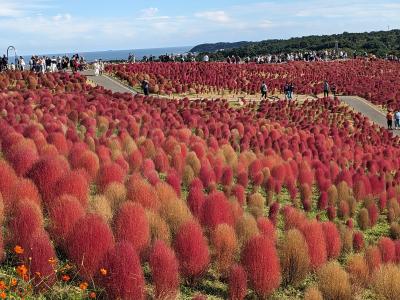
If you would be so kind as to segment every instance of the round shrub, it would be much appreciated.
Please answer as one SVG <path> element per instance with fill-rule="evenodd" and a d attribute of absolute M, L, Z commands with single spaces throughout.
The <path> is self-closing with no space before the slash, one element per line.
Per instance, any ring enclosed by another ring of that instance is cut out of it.
<path fill-rule="evenodd" d="M 174 251 L 167 246 L 163 241 L 156 241 L 154 245 L 150 254 L 149 261 L 150 266 L 152 274 L 152 278 L 155 289 L 155 297 L 158 299 L 175 299 L 179 288 L 179 272 L 178 274 L 179 265 L 176 257 Z"/>
<path fill-rule="evenodd" d="M 128 201 L 123 204 L 120 208 L 115 217 L 114 222 L 114 230 L 115 236 L 117 241 L 127 241 L 131 243 L 138 254 L 142 253 L 148 247 L 150 238 L 149 224 L 147 218 L 146 214 L 143 208 L 140 204 Z"/>
<path fill-rule="evenodd" d="M 326 262 L 327 258 L 327 250 L 325 237 L 323 229 L 321 224 L 316 221 L 310 221 L 303 227 L 302 231 L 305 237 L 306 241 L 308 245 L 311 264 L 312 268 L 318 268 Z"/>
<path fill-rule="evenodd" d="M 213 192 L 209 194 L 202 208 L 202 224 L 212 229 L 214 229 L 217 225 L 225 223 L 232 226 L 234 222 L 234 219 L 231 207 L 229 202 L 225 196 L 222 192 Z"/>
<path fill-rule="evenodd" d="M 107 252 L 98 268 L 96 270 L 98 275 L 100 268 L 106 269 L 107 274 L 104 276 L 100 274 L 98 276 L 102 286 L 104 287 L 107 294 L 107 299 L 132 299 L 145 300 L 145 282 L 139 258 L 131 243 L 127 242 L 119 242 Z"/>
<path fill-rule="evenodd" d="M 275 289 L 279 287 L 281 280 L 281 274 L 279 261 L 274 244 L 271 240 L 263 236 L 257 236 L 249 240 L 242 252 L 241 261 L 247 272 L 250 285 L 260 297 L 266 297 L 272 293 Z"/>
<path fill-rule="evenodd" d="M 189 278 L 194 278 L 203 274 L 206 270 L 210 261 L 208 246 L 200 226 L 199 224 L 193 221 L 188 221 L 180 227 L 175 238 L 174 247 L 180 266 L 180 270 L 182 275 Z"/>
<path fill-rule="evenodd" d="M 335 224 L 331 222 L 326 222 L 322 223 L 322 225 L 323 230 L 326 243 L 326 247 L 327 255 L 328 259 L 335 259 L 340 255 L 341 249 L 341 241 L 339 233 L 337 228 Z"/>
<path fill-rule="evenodd" d="M 233 263 L 236 255 L 238 251 L 238 243 L 234 229 L 230 226 L 226 224 L 220 224 L 212 231 L 210 240 L 213 252 L 214 259 L 218 272 L 223 275 L 227 274 Z"/>
<path fill-rule="evenodd" d="M 280 260 L 282 272 L 282 281 L 285 286 L 290 285 L 296 286 L 302 282 L 305 278 L 310 270 L 310 266 L 311 268 L 309 253 L 307 244 L 302 233 L 296 229 L 291 229 L 285 233 L 285 237 L 284 238 L 279 246 L 279 250 Z"/>
<path fill-rule="evenodd" d="M 107 187 L 110 184 L 115 182 L 119 183 L 123 183 L 124 182 L 125 174 L 122 168 L 116 163 L 109 163 L 103 166 L 102 166 L 98 174 L 97 183 L 100 188 L 101 191 L 104 191 Z"/>
<path fill-rule="evenodd" d="M 148 182 L 141 178 L 136 176 L 131 176 L 127 183 L 127 199 L 140 204 L 145 208 L 155 211 L 159 209 L 160 205 L 159 200 L 157 194 L 155 190 Z"/>
<path fill-rule="evenodd" d="M 385 263 L 390 263 L 395 261 L 396 253 L 394 241 L 389 238 L 385 237 L 383 237 L 379 240 L 378 245 L 378 246 L 380 250 L 382 258 L 382 262 Z"/>
<path fill-rule="evenodd" d="M 243 300 L 245 297 L 247 293 L 247 275 L 243 267 L 239 265 L 233 265 L 233 266 L 230 271 L 229 276 L 228 285 L 228 289 L 229 299 L 232 300 Z"/>
<path fill-rule="evenodd" d="M 330 262 L 320 268 L 318 272 L 318 286 L 325 300 L 344 300 L 351 299 L 351 286 L 349 281 L 349 277 L 345 270 L 342 269 L 340 265 L 336 262 Z"/>
<path fill-rule="evenodd" d="M 52 238 L 58 245 L 65 246 L 65 240 L 77 221 L 85 215 L 84 209 L 79 201 L 74 197 L 70 195 L 63 195 L 63 196 L 56 198 L 53 202 L 48 211 L 49 217 L 49 223 L 48 230 Z"/>
<path fill-rule="evenodd" d="M 372 281 L 372 285 L 375 292 L 381 299 L 394 300 L 398 299 L 400 292 L 400 269 L 398 266 L 391 264 L 386 264 L 388 265 L 383 265 L 377 270 L 373 276 Z"/>
<path fill-rule="evenodd" d="M 93 277 L 100 268 L 100 264 L 106 254 L 113 246 L 113 236 L 110 229 L 100 216 L 92 214 L 88 214 L 76 222 L 69 234 L 66 240 L 66 250 L 68 258 L 75 264 L 81 266 L 80 273 L 84 279 L 89 279 Z"/>
<path fill-rule="evenodd" d="M 80 170 L 72 170 L 61 177 L 56 183 L 54 189 L 55 189 L 54 196 L 57 197 L 67 194 L 74 196 L 78 200 L 79 200 L 82 206 L 86 209 L 88 202 L 88 194 L 89 192 L 88 183 L 83 172 Z"/>
<path fill-rule="evenodd" d="M 362 287 L 366 286 L 368 284 L 369 276 L 369 269 L 364 257 L 360 254 L 355 254 L 357 255 L 352 255 L 347 261 L 346 266 L 346 270 L 349 274 L 351 283 Z"/>

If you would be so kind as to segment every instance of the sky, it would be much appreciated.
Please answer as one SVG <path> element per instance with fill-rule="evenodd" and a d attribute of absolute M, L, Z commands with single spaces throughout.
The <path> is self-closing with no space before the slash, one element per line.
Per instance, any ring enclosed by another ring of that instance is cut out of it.
<path fill-rule="evenodd" d="M 275 38 L 281 39 L 314 34 L 329 34 L 346 32 L 365 32 L 400 28 L 400 0 L 355 1 L 349 0 L 282 0 L 278 1 L 226 0 L 202 0 L 198 1 L 170 0 L 149 0 L 145 1 L 131 0 L 0 0 L 0 55 L 10 45 L 14 45 L 18 53 L 24 55 L 34 54 L 133 49 L 181 46 L 194 46 L 198 44 L 211 42 L 256 41 Z"/>

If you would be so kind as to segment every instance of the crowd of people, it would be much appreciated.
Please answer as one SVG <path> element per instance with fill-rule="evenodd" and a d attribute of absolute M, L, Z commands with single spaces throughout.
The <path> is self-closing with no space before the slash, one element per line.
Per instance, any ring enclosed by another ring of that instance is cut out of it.
<path fill-rule="evenodd" d="M 285 100 L 289 101 L 293 100 L 293 96 L 295 91 L 295 87 L 293 83 L 294 82 L 286 82 L 282 89 L 282 91 L 285 97 Z M 335 84 L 329 85 L 329 83 L 325 80 L 323 84 L 324 84 L 324 97 L 329 97 L 330 93 L 332 93 L 333 97 L 336 97 L 337 93 L 337 89 Z M 265 81 L 262 82 L 260 89 L 261 95 L 261 99 L 267 99 L 268 95 L 268 87 Z M 399 118 L 400 116 L 400 111 L 399 113 Z M 400 124 L 399 127 L 400 129 Z"/>
<path fill-rule="evenodd" d="M 87 66 L 87 64 L 84 58 L 78 54 L 74 54 L 71 58 L 66 55 L 62 56 L 55 57 L 57 56 L 42 56 L 32 55 L 28 62 L 25 61 L 24 57 L 20 56 L 15 59 L 15 63 L 9 63 L 8 59 L 4 54 L 0 61 L 0 71 L 11 70 L 29 70 L 37 73 L 41 73 L 63 71 L 70 69 L 74 72 L 80 71 L 84 70 Z"/>

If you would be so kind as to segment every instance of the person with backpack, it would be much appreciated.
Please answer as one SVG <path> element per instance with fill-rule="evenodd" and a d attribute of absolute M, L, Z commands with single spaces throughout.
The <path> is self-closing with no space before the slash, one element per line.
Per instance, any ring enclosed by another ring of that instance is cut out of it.
<path fill-rule="evenodd" d="M 266 84 L 264 80 L 261 86 L 261 99 L 267 99 L 267 97 L 268 89 Z"/>
<path fill-rule="evenodd" d="M 329 97 L 329 94 L 330 88 L 328 83 L 325 79 L 324 84 L 324 96 L 325 98 Z"/>
<path fill-rule="evenodd" d="M 386 116 L 388 129 L 391 130 L 394 128 L 392 126 L 393 122 L 393 115 L 391 111 L 389 109 Z"/>

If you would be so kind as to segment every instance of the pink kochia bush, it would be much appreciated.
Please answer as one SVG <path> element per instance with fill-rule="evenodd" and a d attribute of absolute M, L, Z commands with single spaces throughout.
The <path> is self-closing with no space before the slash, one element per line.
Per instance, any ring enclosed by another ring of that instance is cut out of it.
<path fill-rule="evenodd" d="M 57 244 L 61 246 L 65 246 L 65 240 L 77 221 L 85 215 L 85 212 L 80 201 L 79 201 L 74 197 L 70 195 L 63 195 L 63 196 L 56 198 L 53 202 L 48 211 L 49 217 L 49 225 L 48 230 L 52 238 Z"/>
<path fill-rule="evenodd" d="M 93 277 L 100 268 L 100 264 L 108 250 L 112 248 L 114 243 L 112 233 L 110 229 L 100 216 L 93 214 L 88 214 L 77 222 L 69 234 L 66 240 L 66 247 L 68 258 L 78 266 L 81 266 L 80 273 L 85 279 L 89 279 Z"/>
<path fill-rule="evenodd" d="M 82 207 L 86 208 L 88 201 L 88 194 L 89 192 L 87 180 L 82 170 L 74 170 L 67 173 L 59 179 L 55 185 L 55 189 L 54 194 L 55 197 L 67 194 L 74 196 L 81 203 Z"/>
<path fill-rule="evenodd" d="M 101 284 L 105 289 L 107 294 L 107 299 L 136 299 L 141 300 L 145 299 L 145 282 L 139 258 L 131 243 L 127 242 L 119 242 L 107 252 L 98 268 L 106 269 L 106 275 L 103 276 L 99 271 L 96 274 Z"/>
<path fill-rule="evenodd" d="M 123 183 L 125 175 L 123 169 L 116 163 L 108 163 L 101 168 L 98 175 L 98 179 L 97 181 L 99 186 L 102 191 L 104 191 L 109 184 L 115 182 L 119 183 Z"/>
<path fill-rule="evenodd" d="M 56 256 L 53 246 L 48 235 L 45 231 L 38 231 L 32 235 L 26 243 L 25 249 L 23 255 L 23 259 L 26 266 L 29 266 L 29 271 L 31 279 L 32 277 L 38 289 L 45 289 L 51 287 L 56 281 L 56 274 L 52 264 L 48 261 L 54 260 Z"/>
<path fill-rule="evenodd" d="M 138 254 L 142 253 L 147 247 L 149 243 L 150 239 L 150 233 L 149 224 L 147 219 L 146 214 L 143 208 L 140 204 L 129 201 L 123 204 L 116 215 L 114 221 L 114 228 L 115 236 L 118 241 L 127 241 L 131 243 L 135 250 Z"/>
<path fill-rule="evenodd" d="M 180 226 L 175 239 L 174 246 L 178 260 L 179 260 L 181 274 L 189 279 L 197 277 L 204 273 L 206 270 L 210 261 L 208 246 L 205 238 L 199 224 L 193 221 L 189 221 Z"/>
<path fill-rule="evenodd" d="M 149 260 L 152 276 L 153 282 L 155 286 L 155 295 L 157 299 L 175 299 L 179 288 L 179 264 L 176 258 L 174 251 L 170 248 L 162 241 L 158 240 L 155 243 L 151 252 Z"/>
<path fill-rule="evenodd" d="M 262 236 L 256 236 L 249 240 L 242 252 L 241 261 L 247 272 L 250 285 L 261 298 L 265 298 L 271 294 L 275 289 L 279 287 L 281 280 L 281 274 L 279 261 L 274 243 L 269 238 Z"/>
<path fill-rule="evenodd" d="M 46 205 L 50 205 L 51 201 L 53 200 L 55 191 L 56 191 L 55 186 L 58 180 L 62 178 L 69 170 L 69 166 L 67 161 L 64 157 L 58 156 L 45 156 L 33 165 L 31 169 L 28 173 L 28 177 L 32 179 L 38 188 Z"/>

